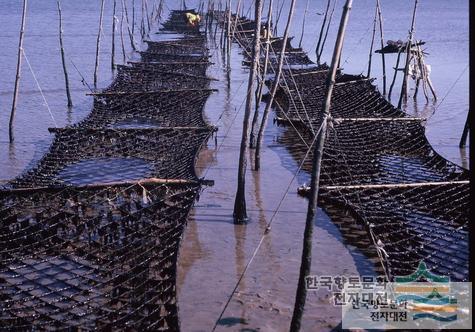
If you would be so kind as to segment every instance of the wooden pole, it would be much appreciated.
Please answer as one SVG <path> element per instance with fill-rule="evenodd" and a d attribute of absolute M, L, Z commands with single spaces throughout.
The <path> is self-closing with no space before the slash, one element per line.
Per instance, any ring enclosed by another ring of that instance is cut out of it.
<path fill-rule="evenodd" d="M 306 278 L 309 274 L 311 269 L 312 245 L 313 227 L 315 220 L 319 187 L 321 164 L 327 127 L 327 123 L 330 113 L 332 93 L 334 85 L 338 62 L 341 54 L 345 32 L 352 4 L 352 0 L 346 0 L 342 15 L 329 73 L 326 83 L 327 85 L 325 98 L 323 106 L 323 119 L 322 126 L 318 133 L 316 144 L 314 148 L 314 155 L 312 164 L 311 187 L 303 244 L 302 257 L 300 272 L 293 315 L 290 327 L 290 331 L 295 332 L 299 331 L 301 326 L 301 320 L 303 313 L 306 300 L 307 289 L 306 288 Z"/>
<path fill-rule="evenodd" d="M 459 145 L 460 148 L 465 148 L 466 146 L 468 135 L 470 128 L 469 129 L 470 117 L 470 108 L 467 115 L 467 117 L 462 135 Z"/>
<path fill-rule="evenodd" d="M 121 16 L 120 27 L 120 32 L 121 46 L 123 58 L 123 64 L 127 63 L 126 62 L 126 55 L 124 39 L 123 32 L 124 11 L 123 7 L 122 6 Z"/>
<path fill-rule="evenodd" d="M 407 44 L 406 49 L 406 57 L 403 82 L 401 89 L 401 92 L 398 104 L 398 108 L 401 109 L 404 95 L 407 91 L 408 79 L 408 75 L 409 65 L 411 57 L 411 53 L 413 37 L 415 21 L 418 0 L 415 0 L 414 5 L 412 20 L 411 27 Z"/>
<path fill-rule="evenodd" d="M 144 5 L 145 13 L 147 24 L 147 35 L 148 35 L 151 29 L 150 17 L 149 16 L 148 1 L 146 0 L 144 0 Z"/>
<path fill-rule="evenodd" d="M 11 112 L 9 124 L 9 138 L 11 144 L 14 141 L 13 130 L 13 125 L 16 109 L 19 91 L 19 87 L 21 72 L 23 45 L 24 34 L 26 21 L 27 0 L 23 0 L 23 5 L 21 26 L 20 31 L 19 40 L 19 44 L 17 58 L 17 62 L 16 75 L 14 89 L 13 99 Z"/>
<path fill-rule="evenodd" d="M 276 18 L 276 21 L 274 31 L 274 35 L 277 35 L 278 28 L 278 24 L 280 19 L 283 8 L 285 4 L 285 1 L 282 1 L 282 3 L 279 9 L 278 14 Z"/>
<path fill-rule="evenodd" d="M 134 35 L 135 29 L 135 0 L 132 0 L 132 35 Z M 126 1 L 128 0 L 124 0 Z"/>
<path fill-rule="evenodd" d="M 141 39 L 144 40 L 145 38 L 145 24 L 144 17 L 145 13 L 144 4 L 144 0 L 142 0 L 141 3 L 141 21 L 140 25 L 141 33 Z"/>
<path fill-rule="evenodd" d="M 424 69 L 424 65 L 422 59 L 422 52 L 420 47 L 418 44 L 417 49 L 417 63 L 419 67 L 420 76 L 417 80 L 416 87 L 416 89 L 414 93 L 414 101 L 417 97 L 418 89 L 418 84 L 419 86 L 421 79 L 423 84 L 423 86 L 422 84 L 424 95 L 427 103 L 429 99 L 426 86 L 426 73 Z M 416 43 L 417 45 L 417 40 Z"/>
<path fill-rule="evenodd" d="M 270 49 L 270 39 L 271 37 L 270 28 L 272 25 L 272 14 L 273 0 L 270 0 L 268 7 L 267 25 L 266 32 L 267 30 L 266 37 L 266 42 L 264 62 L 264 66 L 257 90 L 256 98 L 256 102 L 254 114 L 252 122 L 250 138 L 250 148 L 253 149 L 256 144 L 256 135 L 255 131 L 257 126 L 259 111 L 259 106 L 262 100 L 263 89 L 265 82 L 265 78 L 267 74 Z"/>
<path fill-rule="evenodd" d="M 285 53 L 288 37 L 293 15 L 294 13 L 296 0 L 292 0 L 290 6 L 289 12 L 283 38 L 283 46 L 280 52 L 279 56 L 279 60 L 274 80 L 272 86 L 270 94 L 270 98 L 265 107 L 262 118 L 258 133 L 257 140 L 255 155 L 255 169 L 256 171 L 260 169 L 260 153 L 263 141 L 263 137 L 268 118 L 279 84 L 282 73 L 283 66 L 285 58 Z"/>
<path fill-rule="evenodd" d="M 434 100 L 437 100 L 437 98 L 435 90 L 430 79 L 429 74 L 426 67 L 422 50 L 421 49 L 420 45 L 418 45 L 418 51 L 420 55 L 420 60 L 422 69 L 421 73 L 422 72 L 424 80 L 427 84 L 433 96 Z"/>
<path fill-rule="evenodd" d="M 376 29 L 377 13 L 377 8 L 375 8 L 375 13 L 374 17 L 373 26 L 372 36 L 369 54 L 368 68 L 367 73 L 367 77 L 369 78 L 371 74 L 372 53 L 373 51 L 374 42 Z"/>
<path fill-rule="evenodd" d="M 116 0 L 114 0 L 113 3 L 113 8 L 112 27 L 112 36 L 111 55 L 111 69 L 114 70 L 115 68 L 115 40 L 116 20 Z"/>
<path fill-rule="evenodd" d="M 324 16 L 321 27 L 319 35 L 319 38 L 317 43 L 316 50 L 317 64 L 320 65 L 320 47 L 326 23 L 330 5 L 331 0 L 327 0 L 327 4 Z"/>
<path fill-rule="evenodd" d="M 319 56 L 318 54 L 319 61 L 320 61 L 328 35 L 330 26 L 334 12 L 337 0 L 335 0 L 333 3 L 332 9 L 330 13 L 324 36 L 320 49 Z"/>
<path fill-rule="evenodd" d="M 249 122 L 252 104 L 253 94 L 253 89 L 254 81 L 256 77 L 257 67 L 259 65 L 260 51 L 260 34 L 262 10 L 262 0 L 255 0 L 255 22 L 253 47 L 252 56 L 252 61 L 249 76 L 246 101 L 240 150 L 238 175 L 237 184 L 237 191 L 235 199 L 234 212 L 233 214 L 235 223 L 239 224 L 247 221 L 247 213 L 245 197 L 245 180 L 247 151 L 249 136 Z"/>
<path fill-rule="evenodd" d="M 384 46 L 383 23 L 380 0 L 377 0 L 377 7 L 379 23 L 380 37 L 381 49 L 385 48 L 384 47 Z M 383 81 L 383 95 L 386 95 L 386 74 L 385 57 L 385 53 L 381 52 L 382 61 Z"/>
<path fill-rule="evenodd" d="M 58 0 L 57 3 L 58 12 L 59 18 L 59 36 L 60 48 L 62 63 L 65 80 L 66 91 L 68 103 L 67 104 L 68 107 L 72 107 L 72 100 L 70 91 L 69 80 L 67 69 L 66 65 L 64 48 L 63 43 L 63 39 L 62 16 L 61 5 L 60 0 Z"/>
<path fill-rule="evenodd" d="M 133 28 L 132 26 L 132 31 L 129 23 L 129 19 L 127 5 L 126 0 L 122 0 L 122 3 L 123 11 L 125 11 L 125 15 L 129 37 L 132 49 L 135 51 L 136 51 L 135 41 L 134 40 Z"/>
<path fill-rule="evenodd" d="M 460 148 L 465 148 L 467 141 L 470 128 L 470 117 L 471 109 L 473 108 L 475 100 L 475 94 L 473 90 L 473 85 L 472 85 L 475 80 L 474 70 L 472 69 L 473 61 L 471 57 L 469 57 L 469 108 L 466 121 L 462 135 L 459 145 Z M 475 46 L 473 42 L 473 35 L 471 32 L 469 35 L 469 50 L 471 53 L 475 52 Z M 469 31 L 472 32 L 474 27 L 473 17 L 471 14 L 469 17 Z M 469 2 L 469 12 L 473 11 L 473 6 L 471 2 Z"/>
<path fill-rule="evenodd" d="M 97 78 L 99 63 L 99 58 L 100 44 L 102 32 L 103 17 L 104 9 L 104 0 L 101 0 L 100 20 L 99 21 L 99 29 L 97 37 L 96 48 L 95 68 L 94 73 L 94 87 L 97 88 Z"/>
<path fill-rule="evenodd" d="M 228 10 L 227 15 L 226 36 L 226 47 L 225 47 L 227 58 L 227 65 L 228 71 L 230 68 L 230 54 L 231 34 L 231 15 L 232 1 L 228 0 L 227 6 Z"/>
<path fill-rule="evenodd" d="M 308 12 L 309 2 L 309 0 L 307 0 L 306 3 L 304 14 L 302 22 L 301 34 L 299 42 L 299 48 L 302 48 L 302 43 L 305 30 L 306 21 L 306 17 Z"/>
<path fill-rule="evenodd" d="M 401 54 L 402 54 L 403 48 L 401 48 L 398 50 L 398 54 L 395 68 L 394 69 L 394 73 L 393 77 L 392 82 L 389 89 L 388 98 L 389 102 L 391 100 L 391 96 L 394 85 L 396 80 L 397 74 L 399 70 L 398 66 L 399 66 Z"/>

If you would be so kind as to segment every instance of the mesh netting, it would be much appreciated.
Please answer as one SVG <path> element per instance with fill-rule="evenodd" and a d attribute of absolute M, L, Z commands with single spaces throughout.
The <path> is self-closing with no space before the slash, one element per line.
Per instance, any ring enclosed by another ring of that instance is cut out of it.
<path fill-rule="evenodd" d="M 211 92 L 206 72 L 209 62 L 205 39 L 194 29 L 196 37 L 149 43 L 149 49 L 141 55 L 143 60 L 157 62 L 137 62 L 118 67 L 117 76 L 109 88 L 94 94 L 93 110 L 84 120 L 70 127 L 50 129 L 55 138 L 48 152 L 34 167 L 10 182 L 0 192 L 0 329 L 7 330 L 145 330 L 179 330 L 175 288 L 177 252 L 188 214 L 205 181 L 197 178 L 194 168 L 196 155 L 215 129 L 207 124 L 203 117 L 204 105 Z M 166 24 L 173 33 L 182 31 L 182 14 L 174 12 Z"/>
<path fill-rule="evenodd" d="M 79 327 L 83 329 L 150 329 L 169 328 L 175 331 L 178 324 L 177 309 L 175 303 L 175 274 L 176 255 L 181 234 L 186 223 L 186 218 L 199 188 L 199 184 L 186 184 L 138 185 L 112 186 L 101 188 L 68 188 L 0 194 L 2 220 L 0 242 L 0 308 L 0 328 L 10 330 L 41 329 L 52 330 Z"/>
<path fill-rule="evenodd" d="M 416 270 L 420 260 L 424 260 L 432 272 L 449 276 L 456 281 L 468 280 L 469 174 L 466 170 L 444 159 L 433 150 L 425 136 L 425 119 L 410 116 L 392 105 L 384 98 L 370 79 L 359 75 L 348 75 L 338 71 L 332 98 L 331 111 L 321 170 L 321 187 L 319 203 L 337 223 L 346 239 L 353 243 L 356 236 L 360 248 L 368 248 L 369 243 L 374 250 L 367 250 L 372 258 L 376 252 L 388 277 L 408 274 Z M 295 128 L 286 130 L 280 141 L 287 145 L 293 157 L 300 162 L 304 157 L 323 119 L 323 103 L 326 89 L 325 82 L 328 72 L 328 65 L 303 66 L 303 51 L 292 47 L 289 39 L 286 46 L 283 74 L 275 101 L 278 122 Z M 250 54 L 252 43 L 252 31 L 246 31 L 249 27 L 249 21 L 245 20 L 242 25 L 237 21 L 235 39 Z M 270 48 L 272 54 L 269 71 L 275 72 L 279 52 L 283 46 L 282 39 L 274 38 Z M 302 169 L 311 172 L 311 161 L 313 157 L 311 153 Z M 366 239 L 362 239 L 362 232 L 366 233 Z M 261 65 L 265 59 L 262 51 Z M 305 194 L 308 187 L 300 191 Z"/>

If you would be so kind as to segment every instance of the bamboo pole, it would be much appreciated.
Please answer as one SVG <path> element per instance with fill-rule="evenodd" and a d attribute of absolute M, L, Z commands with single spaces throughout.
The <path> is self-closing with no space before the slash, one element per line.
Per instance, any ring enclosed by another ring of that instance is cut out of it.
<path fill-rule="evenodd" d="M 292 0 L 290 6 L 289 12 L 283 38 L 283 46 L 280 52 L 279 56 L 279 60 L 274 80 L 272 86 L 270 94 L 270 98 L 265 107 L 262 118 L 258 133 L 257 140 L 255 155 L 255 169 L 256 171 L 260 169 L 260 153 L 263 142 L 263 138 L 265 129 L 267 124 L 268 118 L 276 93 L 279 86 L 279 82 L 282 74 L 282 70 L 285 58 L 285 51 L 286 47 L 292 19 L 294 13 L 296 0 Z"/>
<path fill-rule="evenodd" d="M 413 37 L 414 29 L 418 0 L 415 0 L 414 5 L 411 27 L 407 44 L 406 49 L 406 57 L 403 83 L 401 88 L 401 92 L 398 104 L 398 109 L 401 109 L 402 105 L 403 98 L 407 92 L 408 78 L 408 73 L 409 65 L 411 57 L 411 53 Z"/>
<path fill-rule="evenodd" d="M 19 38 L 19 43 L 17 59 L 16 77 L 15 80 L 14 91 L 10 118 L 9 125 L 9 138 L 11 144 L 14 140 L 13 131 L 13 126 L 17 103 L 19 91 L 19 87 L 21 72 L 23 45 L 24 34 L 26 21 L 27 4 L 27 0 L 23 0 L 22 18 L 20 31 Z"/>
<path fill-rule="evenodd" d="M 226 34 L 226 48 L 225 46 L 227 57 L 227 67 L 229 71 L 230 65 L 230 54 L 231 34 L 230 35 L 231 29 L 231 16 L 232 0 L 228 0 L 227 6 L 228 10 L 227 15 Z"/>
<path fill-rule="evenodd" d="M 381 50 L 384 48 L 383 21 L 382 17 L 380 0 L 377 0 L 377 7 L 379 23 L 380 37 L 381 46 Z M 382 61 L 383 81 L 383 95 L 386 95 L 386 74 L 385 57 L 385 53 L 381 52 Z"/>
<path fill-rule="evenodd" d="M 65 80 L 66 91 L 68 103 L 67 104 L 68 107 L 72 107 L 72 100 L 70 91 L 69 80 L 67 69 L 66 65 L 64 48 L 63 43 L 63 39 L 62 16 L 61 5 L 60 0 L 58 0 L 57 3 L 58 12 L 59 18 L 59 36 L 60 48 L 62 63 Z"/>
<path fill-rule="evenodd" d="M 141 3 L 141 21 L 140 25 L 141 29 L 141 37 L 143 41 L 145 38 L 145 24 L 144 17 L 145 13 L 144 4 L 144 0 L 142 0 Z"/>
<path fill-rule="evenodd" d="M 136 48 L 134 39 L 133 30 L 132 31 L 129 23 L 129 19 L 127 5 L 126 0 L 121 0 L 122 2 L 122 7 L 124 12 L 125 10 L 125 15 L 127 27 L 128 32 L 131 45 L 132 49 L 136 52 Z"/>
<path fill-rule="evenodd" d="M 116 20 L 116 0 L 114 0 L 113 3 L 113 8 L 112 27 L 112 36 L 111 55 L 111 69 L 114 70 L 115 68 L 115 40 Z"/>
<path fill-rule="evenodd" d="M 427 94 L 426 79 L 427 77 L 426 72 L 424 68 L 424 64 L 422 60 L 422 53 L 421 49 L 419 45 L 417 45 L 417 60 L 419 68 L 420 76 L 417 81 L 415 93 L 414 91 L 414 100 L 417 98 L 418 88 L 421 78 L 422 80 L 423 86 L 423 92 L 427 103 L 429 101 L 428 92 Z"/>
<path fill-rule="evenodd" d="M 299 42 L 299 48 L 302 48 L 302 43 L 305 30 L 306 18 L 308 12 L 309 0 L 307 0 L 306 3 L 303 19 L 302 23 L 301 34 Z"/>
<path fill-rule="evenodd" d="M 328 119 L 330 115 L 330 108 L 332 95 L 338 63 L 341 54 L 345 32 L 352 4 L 352 0 L 347 0 L 343 10 L 337 38 L 334 50 L 329 74 L 327 78 L 327 84 L 325 100 L 323 106 L 323 119 L 322 126 L 318 133 L 316 144 L 314 148 L 314 155 L 312 165 L 311 188 L 303 243 L 302 258 L 298 285 L 293 315 L 290 327 L 290 331 L 295 332 L 299 331 L 301 326 L 301 320 L 303 313 L 306 300 L 307 289 L 306 288 L 306 277 L 310 274 L 311 264 L 313 227 L 315 220 L 319 187 L 321 159 L 322 159 Z"/>
<path fill-rule="evenodd" d="M 422 69 L 422 73 L 425 81 L 429 87 L 430 90 L 433 96 L 434 100 L 438 100 L 437 99 L 436 93 L 429 76 L 425 63 L 422 50 L 421 49 L 420 45 L 418 45 L 418 49 L 420 56 L 420 60 Z"/>
<path fill-rule="evenodd" d="M 102 32 L 103 17 L 104 9 L 104 0 L 101 0 L 100 20 L 99 21 L 99 29 L 97 37 L 96 48 L 95 68 L 94 73 L 94 87 L 97 88 L 97 78 L 99 63 L 99 58 L 100 44 Z"/>
<path fill-rule="evenodd" d="M 278 29 L 278 24 L 283 10 L 284 4 L 285 6 L 285 1 L 282 1 L 282 3 L 279 9 L 278 14 L 276 18 L 276 21 L 274 31 L 274 35 L 277 35 Z"/>
<path fill-rule="evenodd" d="M 330 5 L 331 0 L 327 0 L 327 4 L 324 16 L 321 27 L 319 35 L 319 38 L 317 43 L 316 50 L 317 64 L 320 65 L 320 47 L 326 23 Z"/>
<path fill-rule="evenodd" d="M 124 39 L 123 30 L 124 12 L 123 6 L 121 12 L 120 30 L 121 47 L 122 51 L 123 59 L 123 64 L 127 63 L 126 62 L 126 55 Z"/>
<path fill-rule="evenodd" d="M 255 109 L 251 127 L 250 142 L 250 148 L 253 149 L 256 144 L 256 136 L 255 132 L 258 121 L 259 110 L 259 106 L 262 100 L 263 89 L 268 69 L 268 63 L 270 48 L 270 28 L 272 25 L 272 14 L 273 0 L 270 0 L 268 7 L 268 15 L 266 40 L 265 55 L 264 62 L 264 66 L 258 88 L 257 92 Z"/>
<path fill-rule="evenodd" d="M 374 17 L 373 26 L 372 37 L 370 47 L 368 64 L 367 77 L 369 78 L 371 74 L 372 55 L 374 43 L 375 36 L 376 30 L 377 12 L 377 8 L 375 8 L 375 13 Z"/>
<path fill-rule="evenodd" d="M 135 31 L 135 0 L 132 0 L 132 35 L 134 35 Z M 126 1 L 128 0 L 124 0 Z"/>
<path fill-rule="evenodd" d="M 147 36 L 151 30 L 151 25 L 149 15 L 148 5 L 148 1 L 146 0 L 144 0 L 144 5 L 145 13 L 147 24 Z"/>
<path fill-rule="evenodd" d="M 389 89 L 388 98 L 389 102 L 391 100 L 391 96 L 394 85 L 396 80 L 397 74 L 399 70 L 398 67 L 400 62 L 400 58 L 403 50 L 403 48 L 399 48 L 398 53 L 397 59 L 396 61 L 396 65 L 394 69 L 394 73 L 393 77 L 392 82 Z"/>
<path fill-rule="evenodd" d="M 469 129 L 470 117 L 470 108 L 467 115 L 467 118 L 464 126 L 464 128 L 459 145 L 460 148 L 465 148 L 467 143 L 467 140 L 470 128 Z M 470 98 L 472 98 L 471 96 Z"/>
<path fill-rule="evenodd" d="M 257 67 L 259 65 L 260 51 L 260 34 L 262 10 L 262 0 L 255 0 L 255 25 L 251 68 L 250 68 L 246 101 L 244 117 L 239 159 L 239 166 L 237 184 L 237 189 L 233 214 L 235 223 L 239 224 L 248 221 L 245 196 L 245 183 L 247 150 L 249 137 L 249 122 L 252 104 L 253 94 L 253 89 L 254 81 L 256 77 Z"/>
<path fill-rule="evenodd" d="M 135 185 L 142 186 L 163 185 L 165 184 L 170 185 L 193 184 L 199 184 L 207 186 L 214 186 L 214 180 L 207 180 L 203 179 L 197 180 L 175 179 L 155 178 L 148 178 L 143 180 L 135 181 L 118 181 L 102 183 L 96 183 L 74 186 L 73 189 L 94 189 L 112 187 L 132 186 Z M 0 193 L 27 194 L 34 192 L 42 191 L 51 192 L 55 192 L 64 190 L 68 189 L 68 186 L 60 186 L 56 187 L 44 187 L 22 188 L 4 189 L 0 189 Z"/>
<path fill-rule="evenodd" d="M 359 185 L 337 186 L 324 186 L 320 189 L 325 190 L 337 190 L 360 189 L 385 189 L 398 188 L 403 189 L 407 188 L 430 187 L 438 186 L 457 185 L 461 185 L 470 184 L 470 181 L 466 180 L 460 181 L 453 181 L 431 182 L 409 183 L 400 183 L 378 184 L 371 185 L 369 184 Z"/>
<path fill-rule="evenodd" d="M 318 56 L 320 62 L 321 57 L 323 53 L 324 47 L 325 46 L 329 31 L 330 26 L 334 12 L 337 0 L 335 0 L 333 3 L 332 10 L 331 10 L 327 25 L 326 27 L 324 36 L 323 41 L 321 45 L 320 51 Z"/>

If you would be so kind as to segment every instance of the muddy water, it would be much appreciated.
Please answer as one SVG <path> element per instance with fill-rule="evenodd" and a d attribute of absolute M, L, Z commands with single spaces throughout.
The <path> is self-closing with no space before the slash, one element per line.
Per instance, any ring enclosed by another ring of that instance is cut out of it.
<path fill-rule="evenodd" d="M 201 153 L 197 163 L 198 175 L 215 180 L 214 187 L 205 189 L 190 217 L 181 248 L 178 273 L 178 296 L 181 324 L 184 331 L 209 331 L 217 321 L 224 306 L 265 232 L 266 225 L 272 221 L 271 231 L 265 236 L 261 246 L 240 283 L 236 292 L 218 324 L 218 330 L 230 330 L 253 329 L 281 331 L 287 330 L 292 313 L 299 268 L 307 201 L 296 194 L 298 184 L 309 180 L 307 174 L 301 173 L 290 185 L 298 165 L 283 146 L 276 142 L 286 129 L 274 126 L 271 120 L 266 132 L 264 152 L 262 158 L 263 172 L 252 171 L 253 155 L 249 154 L 246 185 L 247 208 L 250 220 L 247 225 L 234 225 L 232 215 L 236 185 L 236 173 L 244 107 L 248 71 L 241 66 L 242 50 L 233 44 L 232 55 L 232 66 L 229 75 L 223 68 L 221 52 L 213 49 L 213 65 L 207 74 L 220 80 L 212 85 L 220 91 L 211 96 L 206 104 L 205 111 L 209 121 L 219 126 L 217 141 L 209 143 L 207 148 Z M 319 275 L 336 275 L 375 274 L 373 265 L 358 250 L 343 243 L 341 234 L 324 212 L 319 210 L 315 222 L 315 229 L 312 273 Z M 330 330 L 339 324 L 341 312 L 331 304 L 329 292 L 309 293 L 304 326 L 308 330 Z M 282 199 L 278 214 L 274 212 Z"/>
<path fill-rule="evenodd" d="M 249 260 L 286 189 L 297 166 L 291 157 L 276 141 L 283 134 L 282 129 L 273 126 L 271 120 L 266 133 L 262 164 L 265 171 L 256 174 L 248 166 L 247 181 L 247 199 L 250 222 L 247 226 L 235 226 L 232 222 L 237 160 L 241 130 L 247 71 L 241 67 L 240 49 L 233 46 L 232 69 L 229 78 L 223 70 L 221 54 L 215 51 L 209 75 L 221 80 L 212 84 L 221 91 L 211 96 L 206 106 L 206 116 L 220 127 L 216 148 L 213 141 L 199 156 L 197 172 L 216 181 L 215 186 L 205 190 L 191 215 L 182 245 L 178 278 L 180 313 L 183 331 L 208 331 L 217 320 L 238 279 Z M 77 122 L 91 110 L 92 98 L 84 96 L 88 89 L 81 83 L 82 75 L 89 84 L 92 80 L 99 2 L 95 0 L 63 1 L 65 43 L 71 80 L 74 108 L 67 110 L 57 39 L 57 17 L 55 1 L 40 1 L 30 2 L 25 43 L 25 52 L 50 108 L 51 116 L 39 91 L 32 73 L 26 63 L 23 68 L 14 144 L 8 144 L 8 117 L 13 87 L 18 30 L 21 10 L 20 0 L 0 0 L 0 21 L 2 25 L 0 59 L 0 161 L 0 180 L 8 180 L 36 162 L 48 148 L 52 138 L 45 128 Z M 279 212 L 273 219 L 272 229 L 266 237 L 218 326 L 220 330 L 259 329 L 263 331 L 287 330 L 295 294 L 307 202 L 295 194 L 296 185 L 309 181 L 302 173 L 291 186 Z M 468 15 L 466 1 L 433 0 L 422 3 L 417 22 L 417 38 L 427 41 L 428 61 L 432 66 L 432 79 L 439 95 L 439 103 L 425 105 L 421 97 L 417 103 L 409 103 L 408 107 L 413 113 L 428 114 L 435 112 L 427 126 L 427 136 L 439 153 L 459 164 L 468 166 L 467 153 L 456 148 L 468 107 Z M 374 274 L 374 266 L 357 249 L 344 242 L 336 226 L 319 210 L 315 223 L 312 273 L 323 275 Z M 366 66 L 374 1 L 362 0 L 354 4 L 343 56 L 345 71 L 352 73 L 366 72 Z M 307 331 L 329 330 L 340 322 L 340 311 L 331 305 L 326 293 L 309 293 L 304 326 Z M 382 1 L 387 39 L 404 39 L 409 25 L 411 1 Z M 106 86 L 112 77 L 110 66 L 110 51 L 111 1 L 106 1 L 106 14 L 99 75 L 102 86 Z M 302 47 L 311 52 L 315 47 L 323 3 L 311 3 Z M 297 1 L 298 12 L 292 34 L 297 35 L 293 44 L 298 44 L 305 1 Z M 323 58 L 328 61 L 336 31 L 336 25 L 330 31 Z M 375 55 L 373 72 L 381 88 L 381 71 L 379 59 Z M 134 57 L 126 38 L 127 59 Z M 395 56 L 388 56 L 388 68 L 394 64 Z M 168 7 L 175 8 L 178 2 L 166 1 Z M 335 23 L 340 15 L 340 3 L 335 12 Z M 81 73 L 75 71 L 71 59 Z M 123 61 L 118 51 L 117 61 Z M 245 0 L 246 10 L 251 1 Z"/>

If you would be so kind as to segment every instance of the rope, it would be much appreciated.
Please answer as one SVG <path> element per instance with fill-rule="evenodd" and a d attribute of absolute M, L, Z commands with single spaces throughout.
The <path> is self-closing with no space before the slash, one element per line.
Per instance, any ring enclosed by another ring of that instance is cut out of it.
<path fill-rule="evenodd" d="M 57 123 L 53 115 L 45 96 L 40 85 L 34 72 L 27 56 L 24 49 L 22 47 L 22 51 L 29 68 L 32 75 L 34 79 L 37 86 L 46 106 L 51 118 L 53 122 L 55 127 L 58 128 Z"/>
<path fill-rule="evenodd" d="M 66 55 L 80 76 L 81 78 L 81 83 L 89 89 L 91 93 L 94 93 L 94 91 L 87 82 L 86 80 L 73 61 L 72 58 L 67 55 Z"/>
<path fill-rule="evenodd" d="M 269 222 L 267 223 L 266 228 L 259 241 L 244 269 L 240 275 L 237 282 L 234 287 L 232 292 L 228 298 L 222 310 L 211 331 L 215 331 L 219 322 L 224 314 L 228 306 L 246 273 L 257 255 L 266 236 L 270 230 L 275 217 L 280 210 L 281 206 L 283 202 L 287 196 L 294 181 L 304 164 L 318 136 L 318 134 L 321 130 L 323 126 L 323 122 L 322 125 L 315 136 L 313 140 L 297 170 L 294 174 L 289 183 L 285 191 L 276 208 L 273 212 L 273 214 Z"/>

